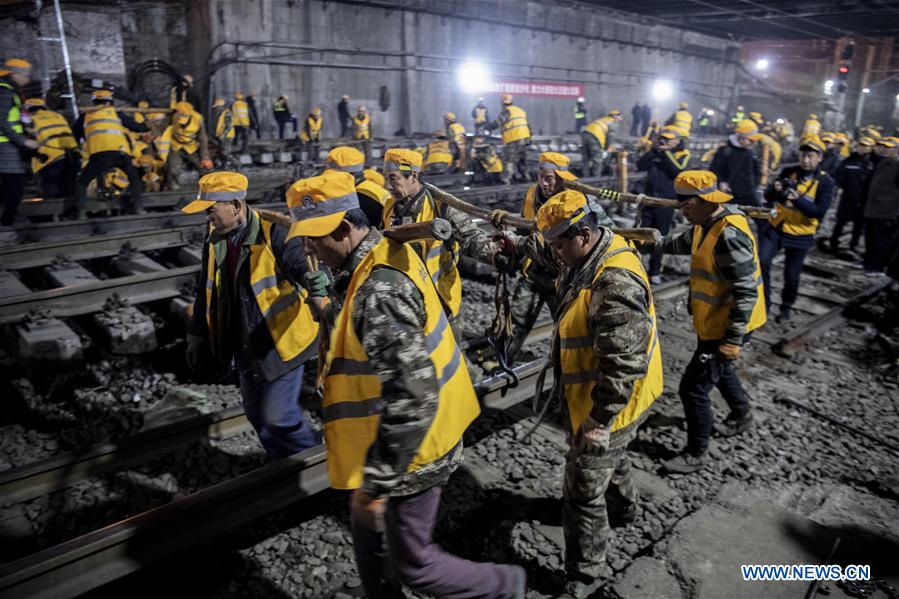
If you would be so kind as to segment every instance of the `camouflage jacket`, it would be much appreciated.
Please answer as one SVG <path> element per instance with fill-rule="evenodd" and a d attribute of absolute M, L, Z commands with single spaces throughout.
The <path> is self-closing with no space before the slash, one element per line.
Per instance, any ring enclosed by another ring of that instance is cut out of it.
<path fill-rule="evenodd" d="M 651 291 L 641 278 L 629 271 L 621 268 L 606 268 L 597 281 L 593 282 L 600 261 L 611 243 L 613 233 L 608 228 L 600 227 L 601 234 L 597 243 L 578 268 L 565 269 L 557 280 L 557 294 L 560 308 L 555 316 L 556 322 L 583 288 L 592 287 L 593 292 L 588 311 L 588 329 L 593 349 L 599 360 L 599 373 L 597 383 L 592 392 L 593 406 L 590 417 L 608 428 L 630 399 L 635 382 L 645 376 L 648 369 L 646 350 L 650 339 L 652 324 L 649 309 L 652 302 Z M 542 263 L 552 259 L 549 248 L 540 243 L 541 251 L 533 251 L 539 246 L 530 241 L 523 245 L 531 258 Z M 555 381 L 561 381 L 561 370 L 558 337 L 557 333 L 552 348 Z M 557 385 L 553 393 L 561 392 L 561 386 Z"/>
<path fill-rule="evenodd" d="M 382 406 L 376 439 L 369 449 L 364 470 L 363 490 L 375 497 L 411 495 L 446 482 L 452 473 L 462 462 L 462 442 L 441 458 L 413 472 L 407 470 L 436 415 L 438 404 L 438 386 L 435 368 L 430 360 L 423 331 L 425 324 L 425 310 L 423 297 L 413 282 L 404 274 L 387 267 L 381 267 L 374 270 L 355 294 L 353 306 L 353 328 L 368 357 L 372 368 L 380 378 Z M 341 270 L 351 274 L 382 237 L 379 231 L 373 228 L 352 253 Z M 340 297 L 344 296 L 350 277 L 337 277 L 335 292 Z"/>

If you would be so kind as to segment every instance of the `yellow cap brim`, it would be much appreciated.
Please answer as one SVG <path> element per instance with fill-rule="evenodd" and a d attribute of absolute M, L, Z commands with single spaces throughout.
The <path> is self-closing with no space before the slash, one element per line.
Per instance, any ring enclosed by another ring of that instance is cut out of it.
<path fill-rule="evenodd" d="M 294 222 L 291 226 L 288 238 L 299 236 L 308 237 L 323 237 L 331 234 L 337 229 L 347 212 L 343 211 L 324 216 L 306 219 Z"/>
<path fill-rule="evenodd" d="M 761 133 L 757 133 L 750 135 L 746 136 L 749 140 L 756 141 L 760 141 L 763 137 Z"/>
<path fill-rule="evenodd" d="M 700 198 L 711 203 L 719 204 L 726 203 L 732 200 L 733 196 L 724 192 L 719 190 L 715 190 L 706 194 L 699 195 Z"/>
<path fill-rule="evenodd" d="M 189 214 L 199 213 L 204 211 L 216 203 L 215 201 L 211 200 L 204 200 L 196 199 L 190 203 L 185 206 L 181 208 L 181 212 Z"/>
<path fill-rule="evenodd" d="M 578 179 L 573 173 L 569 171 L 559 170 L 554 170 L 555 174 L 559 177 L 564 180 L 571 181 Z"/>

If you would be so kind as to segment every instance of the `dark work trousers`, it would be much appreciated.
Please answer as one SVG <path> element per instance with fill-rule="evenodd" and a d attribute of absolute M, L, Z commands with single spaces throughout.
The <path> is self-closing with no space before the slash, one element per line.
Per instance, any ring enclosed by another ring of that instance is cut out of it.
<path fill-rule="evenodd" d="M 397 599 L 406 597 L 402 590 L 403 583 L 415 592 L 448 599 L 513 597 L 516 583 L 515 570 L 510 566 L 491 563 L 479 563 L 466 560 L 446 552 L 432 540 L 442 490 L 440 485 L 414 495 L 388 498 L 383 533 L 369 529 L 351 518 L 351 529 L 357 566 L 368 599 Z"/>
<path fill-rule="evenodd" d="M 296 136 L 297 132 L 297 126 L 298 124 L 296 116 L 291 115 L 289 118 L 277 121 L 278 129 L 278 135 L 279 139 L 284 139 L 284 130 L 289 122 L 292 124 L 293 131 L 293 135 Z"/>
<path fill-rule="evenodd" d="M 240 153 L 246 153 L 249 137 L 249 127 L 245 126 L 234 126 L 235 133 L 234 144 L 240 148 Z"/>
<path fill-rule="evenodd" d="M 76 206 L 78 210 L 83 210 L 87 201 L 87 188 L 91 181 L 97 179 L 97 184 L 100 188 L 104 183 L 101 179 L 102 175 L 109 169 L 116 167 L 124 171 L 129 180 L 128 194 L 130 199 L 128 205 L 124 207 L 127 212 L 134 212 L 141 208 L 141 195 L 144 188 L 140 177 L 133 165 L 131 157 L 123 152 L 113 151 L 104 151 L 91 155 L 86 166 L 77 179 L 76 188 Z"/>
<path fill-rule="evenodd" d="M 784 282 L 781 297 L 781 310 L 788 308 L 794 304 L 798 296 L 801 272 L 809 247 L 800 248 L 787 246 L 778 230 L 770 226 L 765 226 L 758 236 L 758 251 L 763 282 L 766 305 L 770 310 L 771 302 L 771 285 L 770 274 L 772 262 L 782 248 L 785 254 L 784 269 Z"/>
<path fill-rule="evenodd" d="M 350 129 L 349 125 L 350 121 L 349 119 L 345 120 L 341 119 L 340 123 L 341 127 L 341 131 L 340 136 L 342 138 L 346 137 L 348 132 Z"/>
<path fill-rule="evenodd" d="M 886 266 L 890 258 L 889 250 L 891 241 L 896 230 L 896 220 L 867 218 L 865 222 L 865 242 L 864 265 L 865 270 L 882 272 Z"/>
<path fill-rule="evenodd" d="M 640 226 L 658 229 L 663 236 L 669 232 L 673 223 L 674 217 L 674 207 L 669 208 L 656 206 L 643 206 L 641 209 L 641 217 Z M 661 274 L 663 251 L 659 248 L 654 250 L 650 253 L 648 276 L 655 276 Z"/>
<path fill-rule="evenodd" d="M 852 227 L 851 238 L 849 246 L 852 250 L 856 248 L 862 235 L 864 222 L 863 213 L 863 206 L 859 199 L 852 196 L 844 191 L 840 199 L 835 222 L 830 241 L 831 250 L 836 250 L 839 246 L 842 233 L 845 226 L 851 221 Z"/>
<path fill-rule="evenodd" d="M 24 190 L 24 173 L 0 173 L 0 193 L 2 193 L 3 205 L 3 213 L 0 219 L 0 225 L 6 226 L 13 225 L 17 210 L 23 198 Z"/>
<path fill-rule="evenodd" d="M 270 382 L 258 380 L 251 370 L 241 364 L 238 369 L 242 399 L 247 418 L 258 434 L 260 441 L 272 461 L 284 458 L 319 444 L 321 440 L 305 420 L 299 401 L 304 371 L 303 365 Z"/>
<path fill-rule="evenodd" d="M 44 197 L 51 198 L 55 198 L 66 197 L 74 195 L 74 184 L 77 171 L 72 160 L 65 156 L 51 164 L 43 167 L 38 173 L 41 181 L 41 190 Z"/>
<path fill-rule="evenodd" d="M 684 407 L 688 437 L 686 452 L 692 455 L 704 454 L 708 448 L 713 419 L 709 392 L 716 386 L 729 407 L 734 418 L 740 417 L 749 412 L 750 406 L 741 383 L 737 375 L 733 362 L 725 360 L 717 353 L 721 340 L 699 341 L 696 349 L 681 378 L 679 389 L 679 394 Z"/>

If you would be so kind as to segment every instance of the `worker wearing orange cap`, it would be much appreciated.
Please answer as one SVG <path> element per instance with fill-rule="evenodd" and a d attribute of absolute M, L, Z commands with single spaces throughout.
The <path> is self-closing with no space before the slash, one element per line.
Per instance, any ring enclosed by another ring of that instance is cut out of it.
<path fill-rule="evenodd" d="M 531 133 L 526 113 L 523 109 L 515 105 L 511 94 L 503 94 L 501 101 L 503 107 L 497 119 L 487 125 L 487 129 L 500 129 L 504 148 L 505 178 L 506 183 L 516 180 L 527 181 L 529 178 L 526 167 L 526 150 L 531 141 Z"/>
<path fill-rule="evenodd" d="M 365 169 L 365 155 L 355 147 L 345 146 L 336 146 L 327 154 L 324 173 L 336 171 L 349 173 L 354 177 L 360 210 L 364 212 L 368 221 L 371 226 L 380 230 L 389 226 L 394 199 L 391 193 L 384 188 L 384 177 L 371 169 Z"/>
<path fill-rule="evenodd" d="M 680 102 L 677 109 L 665 123 L 666 126 L 671 126 L 675 127 L 682 138 L 687 139 L 690 137 L 692 127 L 693 117 L 688 109 L 690 105 L 686 102 Z"/>
<path fill-rule="evenodd" d="M 456 172 L 464 171 L 467 163 L 467 141 L 465 129 L 463 125 L 457 121 L 455 113 L 447 112 L 444 115 L 444 122 L 453 158 L 453 170 Z"/>
<path fill-rule="evenodd" d="M 211 123 L 215 123 L 214 136 L 218 147 L 219 167 L 226 169 L 234 168 L 236 164 L 231 154 L 231 150 L 235 135 L 233 113 L 223 98 L 216 98 L 213 103 L 211 118 Z"/>
<path fill-rule="evenodd" d="M 366 162 L 370 159 L 371 151 L 371 139 L 372 135 L 371 128 L 371 117 L 365 105 L 361 105 L 357 108 L 357 112 L 353 119 L 353 139 L 358 140 L 362 151 L 366 158 Z"/>
<path fill-rule="evenodd" d="M 590 123 L 581 131 L 582 169 L 583 176 L 600 176 L 604 161 L 613 144 L 613 138 L 618 126 L 623 119 L 620 109 L 611 109 L 607 115 L 599 118 Z"/>
<path fill-rule="evenodd" d="M 483 134 L 490 136 L 490 130 L 487 126 L 489 123 L 489 115 L 488 110 L 485 104 L 485 98 L 480 97 L 471 112 L 471 116 L 473 120 L 476 134 Z"/>
<path fill-rule="evenodd" d="M 75 178 L 80 160 L 77 154 L 78 145 L 70 127 L 64 116 L 47 108 L 44 98 L 27 98 L 23 105 L 32 118 L 28 130 L 36 139 L 39 145 L 36 154 L 32 159 L 32 172 L 40 177 L 42 193 L 47 198 L 66 197 L 73 195 Z"/>
<path fill-rule="evenodd" d="M 239 91 L 233 94 L 234 99 L 231 105 L 231 109 L 233 116 L 235 135 L 235 143 L 239 145 L 240 149 L 240 153 L 246 153 L 249 137 L 249 129 L 251 124 L 249 107 L 243 93 Z"/>
<path fill-rule="evenodd" d="M 0 194 L 2 198 L 3 214 L 0 223 L 5 226 L 13 224 L 18 207 L 22 200 L 24 192 L 24 175 L 27 168 L 21 154 L 32 152 L 38 148 L 38 142 L 26 136 L 22 120 L 22 104 L 18 91 L 31 80 L 31 65 L 28 61 L 18 58 L 9 58 L 0 69 Z"/>
<path fill-rule="evenodd" d="M 82 217 L 87 198 L 87 188 L 90 182 L 104 176 L 104 172 L 112 168 L 119 168 L 127 175 L 129 182 L 129 202 L 125 207 L 126 211 L 132 213 L 142 213 L 141 196 L 143 189 L 141 179 L 132 162 L 131 144 L 127 131 L 146 132 L 150 130 L 145 123 L 138 123 L 127 114 L 118 112 L 114 107 L 112 90 L 98 89 L 92 93 L 92 102 L 97 108 L 81 114 L 72 128 L 75 137 L 84 141 L 83 152 L 89 160 L 80 173 L 76 185 L 76 195 L 75 216 Z"/>
<path fill-rule="evenodd" d="M 750 119 L 742 119 L 735 124 L 734 132 L 728 136 L 727 142 L 715 152 L 708 169 L 716 175 L 721 190 L 732 195 L 735 203 L 749 205 L 759 205 L 757 191 L 760 181 L 760 165 L 754 151 L 755 143 L 762 139 L 757 124 Z"/>
<path fill-rule="evenodd" d="M 184 167 L 184 162 L 188 162 L 198 171 L 208 171 L 214 167 L 209 154 L 207 135 L 202 115 L 195 111 L 189 102 L 180 102 L 176 105 L 171 124 L 168 128 L 171 143 L 166 166 L 166 182 L 169 190 L 178 190 L 181 186 L 181 177 Z"/>
<path fill-rule="evenodd" d="M 846 225 L 851 222 L 852 228 L 849 249 L 854 253 L 859 252 L 859 244 L 863 230 L 864 192 L 874 169 L 873 150 L 876 143 L 872 138 L 863 136 L 854 145 L 854 149 L 848 157 L 840 162 L 833 176 L 836 184 L 842 191 L 837 211 L 836 218 L 827 247 L 822 248 L 840 257 L 842 253 L 840 246 L 840 239 Z"/>
<path fill-rule="evenodd" d="M 832 176 L 836 169 L 841 159 L 840 154 L 840 149 L 837 143 L 837 134 L 830 132 L 822 132 L 819 139 L 824 143 L 825 151 L 821 161 L 820 169 Z"/>
<path fill-rule="evenodd" d="M 447 134 L 446 130 L 439 130 L 434 133 L 435 140 L 428 144 L 424 162 L 423 173 L 427 175 L 435 175 L 447 173 L 451 168 L 453 160 L 453 156 Z"/>
<path fill-rule="evenodd" d="M 821 128 L 821 124 L 816 113 L 809 114 L 807 119 L 804 123 L 800 136 L 804 138 L 812 136 L 818 136 L 822 133 Z"/>
<path fill-rule="evenodd" d="M 307 160 L 317 160 L 319 151 L 319 144 L 321 140 L 321 133 L 323 122 L 322 112 L 320 108 L 314 107 L 305 120 L 303 128 L 300 134 L 301 141 L 304 142 L 307 155 Z"/>

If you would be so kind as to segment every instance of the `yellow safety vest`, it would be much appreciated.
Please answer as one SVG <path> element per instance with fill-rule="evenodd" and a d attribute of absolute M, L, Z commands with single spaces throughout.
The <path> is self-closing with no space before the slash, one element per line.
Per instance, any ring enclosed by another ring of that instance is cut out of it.
<path fill-rule="evenodd" d="M 494 151 L 484 154 L 480 154 L 478 159 L 486 172 L 493 174 L 498 174 L 503 172 L 503 164 L 501 160 Z"/>
<path fill-rule="evenodd" d="M 474 109 L 475 121 L 476 125 L 478 123 L 487 122 L 487 109 L 484 107 L 476 106 Z"/>
<path fill-rule="evenodd" d="M 782 147 L 774 138 L 767 134 L 761 133 L 761 138 L 760 139 L 761 143 L 769 148 L 769 171 L 777 168 L 782 156 Z"/>
<path fill-rule="evenodd" d="M 355 125 L 354 132 L 354 139 L 370 139 L 370 115 L 366 114 L 361 117 L 355 115 L 353 119 Z"/>
<path fill-rule="evenodd" d="M 786 234 L 802 236 L 803 235 L 814 235 L 819 227 L 819 220 L 805 215 L 795 208 L 778 201 L 776 217 L 771 219 L 771 225 L 782 230 Z M 807 196 L 811 199 L 815 198 L 818 187 L 819 176 L 817 172 L 815 175 L 797 185 L 796 191 L 800 196 Z M 795 172 L 790 179 L 796 180 Z"/>
<path fill-rule="evenodd" d="M 668 156 L 672 163 L 676 165 L 678 169 L 685 170 L 691 157 L 691 151 L 685 149 L 672 152 L 669 150 L 664 153 Z"/>
<path fill-rule="evenodd" d="M 233 123 L 235 127 L 239 126 L 246 127 L 250 126 L 249 109 L 247 103 L 243 100 L 235 100 L 232 104 L 231 108 L 234 118 Z"/>
<path fill-rule="evenodd" d="M 577 433 L 593 406 L 592 392 L 602 374 L 599 370 L 599 358 L 594 351 L 588 323 L 589 308 L 594 286 L 606 268 L 620 268 L 630 271 L 639 277 L 651 298 L 649 281 L 636 251 L 623 237 L 615 234 L 598 267 L 591 286 L 580 290 L 575 299 L 565 306 L 558 322 L 555 341 L 559 350 L 561 373 L 561 382 L 568 408 L 571 430 Z M 652 322 L 650 337 L 646 349 L 648 364 L 647 373 L 634 383 L 630 399 L 613 421 L 611 431 L 616 431 L 634 422 L 663 392 L 663 369 L 654 303 L 650 302 L 649 312 Z"/>
<path fill-rule="evenodd" d="M 357 194 L 363 194 L 380 204 L 383 208 L 381 223 L 369 223 L 374 227 L 382 230 L 388 227 L 392 219 L 392 212 L 394 207 L 395 201 L 392 194 L 383 187 L 371 181 L 366 180 L 356 186 Z"/>
<path fill-rule="evenodd" d="M 454 142 L 460 147 L 464 147 L 466 139 L 465 138 L 465 131 L 464 126 L 457 122 L 449 124 L 448 131 L 449 135 L 453 142 Z"/>
<path fill-rule="evenodd" d="M 802 137 L 810 136 L 819 134 L 821 127 L 821 123 L 814 119 L 810 119 L 805 121 L 802 133 Z"/>
<path fill-rule="evenodd" d="M 501 131 L 503 144 L 506 144 L 531 138 L 531 134 L 528 123 L 526 112 L 517 106 L 511 105 L 505 107 L 509 117 L 502 123 Z"/>
<path fill-rule="evenodd" d="M 436 290 L 422 262 L 410 246 L 383 238 L 363 259 L 352 275 L 343 305 L 334 325 L 325 364 L 324 395 L 322 406 L 327 465 L 331 486 L 338 489 L 353 489 L 361 487 L 367 452 L 376 438 L 382 402 L 391 398 L 381 398 L 382 384 L 377 374 L 370 369 L 369 358 L 355 332 L 352 319 L 355 295 L 376 267 L 391 268 L 408 276 L 423 296 L 426 322 L 423 329 L 438 388 L 438 406 L 432 423 L 406 472 L 414 472 L 440 458 L 457 446 L 468 426 L 479 414 L 480 408 L 464 359 L 454 337 Z"/>
<path fill-rule="evenodd" d="M 127 130 L 122 124 L 114 107 L 106 107 L 101 109 L 87 113 L 84 120 L 84 133 L 86 145 L 86 153 L 90 156 L 100 152 L 111 151 L 123 152 L 127 154 L 131 154 L 131 146 L 127 134 Z"/>
<path fill-rule="evenodd" d="M 318 338 L 318 324 L 305 300 L 307 293 L 303 287 L 297 288 L 281 274 L 271 247 L 271 231 L 272 223 L 262 220 L 256 212 L 252 211 L 258 221 L 263 238 L 263 242 L 250 245 L 249 265 L 250 271 L 250 282 L 256 301 L 277 351 L 283 361 L 288 362 L 302 353 Z M 226 267 L 226 250 L 216 251 L 216 244 L 227 244 L 225 239 L 210 245 L 208 252 L 206 290 L 206 317 L 212 347 L 217 347 L 217 334 L 236 334 L 235 331 L 216 331 L 212 300 L 227 292 L 221 285 L 222 269 Z"/>
<path fill-rule="evenodd" d="M 689 137 L 691 132 L 693 118 L 692 114 L 685 110 L 679 110 L 674 113 L 673 126 L 680 132 L 683 137 Z"/>
<path fill-rule="evenodd" d="M 317 118 L 310 114 L 306 119 L 306 123 L 309 133 L 305 129 L 301 131 L 300 136 L 302 141 L 319 141 L 320 137 L 320 132 L 322 125 L 322 117 Z"/>
<path fill-rule="evenodd" d="M 0 82 L 0 87 L 8 89 L 12 91 L 13 102 L 6 116 L 6 119 L 12 129 L 19 134 L 24 134 L 24 129 L 21 120 L 21 99 L 17 91 L 9 84 L 5 82 Z M 9 142 L 10 139 L 0 133 L 0 143 Z"/>
<path fill-rule="evenodd" d="M 67 121 L 63 116 L 55 112 L 44 109 L 36 112 L 32 115 L 32 119 L 36 140 L 40 145 L 39 152 L 48 158 L 42 162 L 36 158 L 31 158 L 32 171 L 36 173 L 65 156 L 67 150 L 76 149 L 78 145 Z"/>
<path fill-rule="evenodd" d="M 593 135 L 599 142 L 601 147 L 605 149 L 606 143 L 606 138 L 610 122 L 613 120 L 612 117 L 605 116 L 593 121 L 584 127 L 583 131 Z"/>
<path fill-rule="evenodd" d="M 166 162 L 168 156 L 171 148 L 172 126 L 170 125 L 164 130 L 163 134 L 153 141 L 155 147 L 158 155 L 161 162 Z"/>
<path fill-rule="evenodd" d="M 433 164 L 444 164 L 449 165 L 452 161 L 452 154 L 451 154 L 448 141 L 443 141 L 439 140 L 428 144 L 427 157 L 425 162 L 425 166 Z"/>
<path fill-rule="evenodd" d="M 226 106 L 220 113 L 217 119 L 215 133 L 216 138 L 222 138 L 223 136 L 228 139 L 233 139 L 235 136 L 233 115 Z M 231 113 L 231 121 L 230 126 L 227 122 L 226 116 Z"/>
<path fill-rule="evenodd" d="M 750 229 L 747 218 L 740 214 L 728 214 L 717 221 L 704 236 L 701 225 L 694 226 L 692 247 L 690 285 L 690 308 L 696 333 L 701 340 L 718 340 L 724 337 L 730 318 L 730 312 L 734 302 L 728 286 L 714 260 L 715 246 L 719 237 L 727 226 L 736 227 L 752 239 L 755 269 L 754 276 L 757 282 L 757 297 L 746 332 L 750 332 L 766 323 L 766 313 L 763 284 L 755 239 Z"/>
<path fill-rule="evenodd" d="M 202 116 L 195 112 L 190 115 L 189 121 L 184 125 L 177 123 L 178 115 L 173 116 L 173 121 L 171 127 L 171 148 L 177 151 L 182 149 L 188 154 L 193 154 L 197 152 L 198 148 L 198 135 L 203 123 Z"/>

